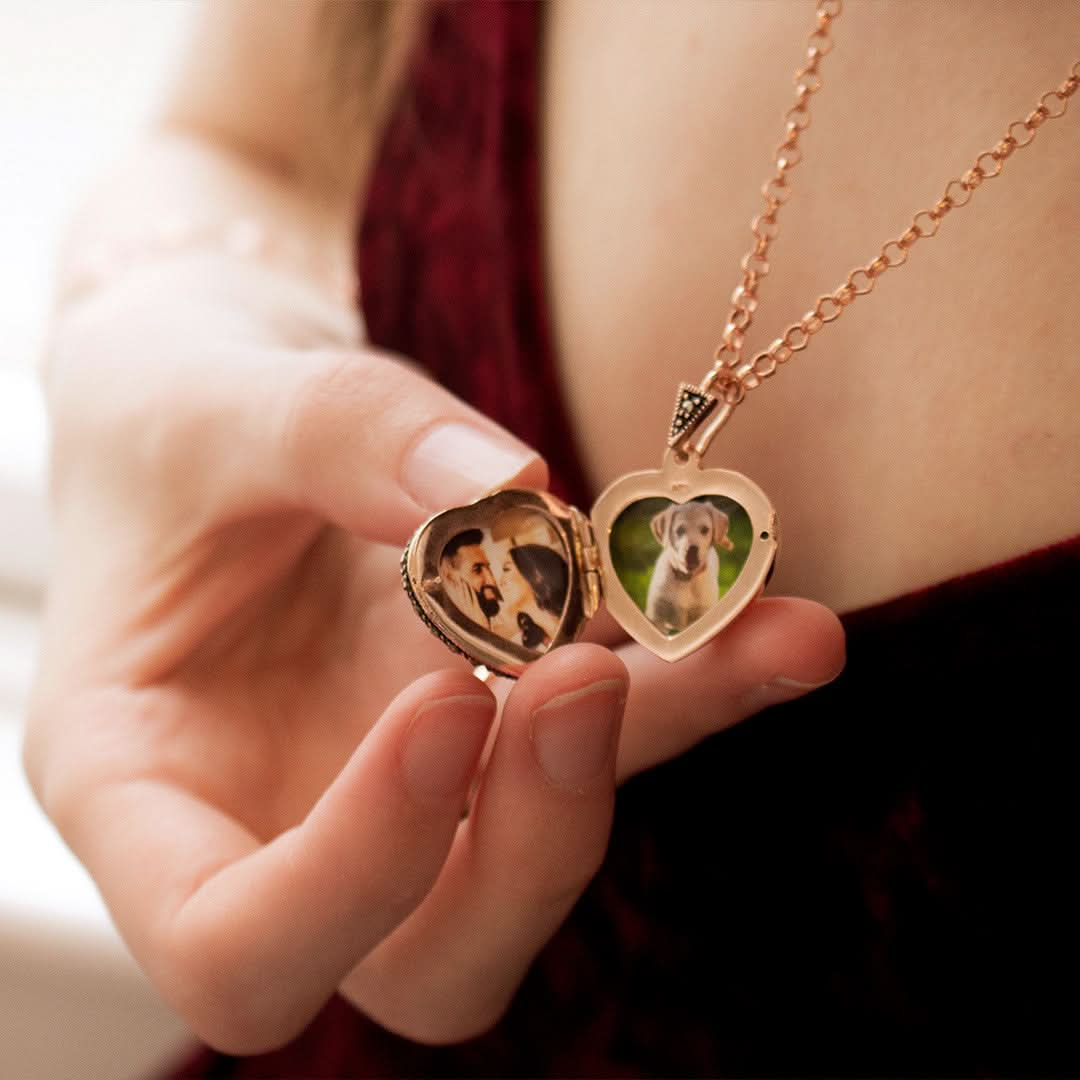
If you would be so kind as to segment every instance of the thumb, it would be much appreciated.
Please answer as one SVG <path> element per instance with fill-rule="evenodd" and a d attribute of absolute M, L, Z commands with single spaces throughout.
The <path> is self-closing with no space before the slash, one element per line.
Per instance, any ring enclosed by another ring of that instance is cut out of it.
<path fill-rule="evenodd" d="M 534 451 L 424 375 L 390 355 L 368 348 L 310 354 L 274 388 L 277 422 L 274 438 L 281 458 L 276 471 L 289 501 L 314 511 L 349 530 L 378 542 L 401 543 L 430 514 L 475 500 L 495 488 L 511 486 L 544 487 L 547 482 L 547 467 Z"/>

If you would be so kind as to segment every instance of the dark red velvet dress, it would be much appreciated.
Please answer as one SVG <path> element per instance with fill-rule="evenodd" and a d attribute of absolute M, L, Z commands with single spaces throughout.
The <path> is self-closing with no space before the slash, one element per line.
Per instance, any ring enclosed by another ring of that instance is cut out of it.
<path fill-rule="evenodd" d="M 527 978 L 510 1012 L 493 1033 L 459 1047 L 428 1049 L 389 1035 L 335 1000 L 296 1042 L 276 1053 L 242 1061 L 206 1052 L 181 1072 L 184 1077 L 952 1075 L 1080 1074 L 1080 890 L 1073 879 L 1080 817 L 1076 689 L 1080 627 L 1079 538 L 846 617 L 850 661 L 840 680 L 806 699 L 770 710 L 623 787 L 607 864 Z M 553 465 L 555 490 L 584 508 L 590 504 L 559 396 L 546 317 L 537 194 L 537 46 L 542 12 L 529 3 L 452 4 L 438 13 L 374 175 L 360 246 L 367 320 L 373 340 L 422 361 L 445 384 L 539 448 Z"/>

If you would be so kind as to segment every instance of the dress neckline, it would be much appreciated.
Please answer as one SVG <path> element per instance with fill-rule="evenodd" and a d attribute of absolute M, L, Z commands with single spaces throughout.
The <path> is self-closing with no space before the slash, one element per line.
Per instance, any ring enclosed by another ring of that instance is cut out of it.
<path fill-rule="evenodd" d="M 1022 552 L 976 569 L 951 576 L 940 581 L 840 613 L 840 617 L 849 629 L 882 622 L 890 622 L 943 604 L 947 604 L 1005 582 L 1019 586 L 1027 579 L 1039 576 L 1064 564 L 1080 561 L 1080 533 Z"/>

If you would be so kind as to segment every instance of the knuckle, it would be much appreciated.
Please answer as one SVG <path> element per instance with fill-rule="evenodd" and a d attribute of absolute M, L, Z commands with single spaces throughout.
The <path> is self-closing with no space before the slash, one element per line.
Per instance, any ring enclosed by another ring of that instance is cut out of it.
<path fill-rule="evenodd" d="M 285 401 L 278 439 L 288 466 L 304 480 L 304 472 L 319 468 L 327 452 L 336 452 L 345 440 L 365 447 L 377 455 L 383 446 L 401 444 L 439 412 L 460 413 L 465 407 L 405 359 L 365 348 L 361 350 L 325 350 L 306 357 L 307 367 Z"/>
<path fill-rule="evenodd" d="M 522 837 L 504 857 L 506 865 L 516 867 L 508 886 L 515 901 L 523 910 L 542 911 L 568 910 L 590 884 L 603 865 L 606 856 L 611 819 L 609 814 L 605 819 L 581 823 L 560 833 L 553 830 L 552 837 L 563 836 L 562 841 L 538 846 L 534 837 Z"/>
<path fill-rule="evenodd" d="M 288 1042 L 299 1033 L 311 1017 L 288 1011 L 290 1002 L 266 991 L 265 982 L 255 975 L 256 967 L 242 949 L 213 932 L 194 933 L 178 927 L 176 917 L 139 929 L 137 954 L 147 973 L 160 992 L 199 1037 L 219 1051 L 234 1054 L 251 1054 L 271 1051 Z M 32 701 L 27 729 L 22 748 L 24 765 L 35 795 L 47 816 L 69 841 L 83 831 L 87 805 L 101 788 L 93 775 L 67 755 L 54 752 L 49 733 L 44 733 L 66 710 L 65 705 L 43 706 Z"/>
<path fill-rule="evenodd" d="M 35 691 L 28 702 L 21 748 L 21 763 L 30 788 L 43 812 L 66 839 L 71 836 L 73 826 L 79 819 L 89 783 L 84 777 L 86 769 L 80 769 L 64 739 L 64 728 L 73 710 L 70 701 L 47 700 Z"/>
<path fill-rule="evenodd" d="M 352 428 L 377 403 L 380 392 L 380 380 L 369 359 L 359 352 L 323 353 L 310 359 L 309 366 L 286 401 L 280 439 L 285 460 L 301 470 L 319 460 L 324 448 L 346 435 L 345 424 Z"/>
<path fill-rule="evenodd" d="M 248 1056 L 273 1052 L 293 1040 L 306 1026 L 307 1018 L 290 1024 L 279 1019 L 262 1016 L 246 1002 L 236 997 L 223 1001 L 215 997 L 208 1002 L 208 1006 L 190 1014 L 181 1013 L 195 1034 L 205 1043 L 219 1052 L 235 1056 Z"/>
<path fill-rule="evenodd" d="M 298 1034 L 310 1019 L 310 1015 L 289 1008 L 289 1002 L 268 986 L 264 973 L 240 955 L 220 935 L 174 935 L 151 946 L 152 961 L 147 968 L 163 995 L 202 1040 L 219 1052 L 242 1056 L 270 1052 L 283 1046 Z"/>
<path fill-rule="evenodd" d="M 477 977 L 473 971 L 467 979 L 459 971 L 450 985 L 442 985 L 435 990 L 404 984 L 387 994 L 384 986 L 370 1003 L 356 995 L 347 983 L 341 988 L 344 998 L 379 1025 L 415 1043 L 434 1047 L 451 1045 L 482 1036 L 494 1028 L 507 1012 L 521 978 L 509 982 L 502 974 Z"/>
<path fill-rule="evenodd" d="M 307 1018 L 291 1023 L 284 1022 L 281 1018 L 263 1016 L 246 1001 L 238 996 L 224 997 L 218 993 L 205 994 L 199 1001 L 177 1009 L 197 1037 L 218 1052 L 235 1056 L 247 1056 L 272 1052 L 287 1044 L 301 1032 L 306 1024 Z"/>
<path fill-rule="evenodd" d="M 434 1047 L 447 1046 L 465 1042 L 485 1035 L 495 1027 L 508 1010 L 512 997 L 508 996 L 502 1001 L 470 1010 L 468 1014 L 448 1016 L 445 1012 L 453 1012 L 453 1009 L 437 1012 L 433 1011 L 420 1018 L 411 1019 L 406 1024 L 393 1024 L 393 1030 L 398 1034 L 418 1044 Z"/>
<path fill-rule="evenodd" d="M 133 711 L 127 693 L 113 688 L 80 689 L 49 687 L 39 681 L 30 696 L 22 751 L 24 768 L 32 788 L 42 808 L 70 844 L 84 831 L 88 806 L 100 797 L 106 797 L 129 779 L 138 775 L 142 748 L 139 721 L 146 713 Z"/>

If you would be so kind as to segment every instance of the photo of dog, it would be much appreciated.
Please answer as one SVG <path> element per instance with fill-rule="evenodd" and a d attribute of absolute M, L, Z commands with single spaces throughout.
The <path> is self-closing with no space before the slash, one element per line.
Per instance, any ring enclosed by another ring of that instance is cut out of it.
<path fill-rule="evenodd" d="M 557 631 L 565 607 L 569 583 L 567 556 L 557 531 L 542 515 L 529 511 L 507 511 L 497 517 L 489 527 L 468 528 L 447 541 L 440 556 L 440 572 L 446 596 L 462 616 L 499 637 L 539 654 L 548 649 Z"/>
<path fill-rule="evenodd" d="M 727 515 L 708 502 L 692 502 L 680 505 L 673 505 L 655 515 L 650 523 L 654 535 L 662 550 L 655 567 L 647 597 L 646 614 L 652 623 L 668 634 L 678 633 L 706 613 L 720 598 L 718 575 L 719 569 L 718 546 L 727 551 L 734 550 L 734 545 L 727 535 L 730 523 Z"/>
<path fill-rule="evenodd" d="M 750 520 L 745 510 L 731 499 L 720 496 L 707 496 L 681 504 L 655 496 L 630 505 L 614 523 L 611 538 L 612 559 L 620 582 L 651 623 L 669 637 L 682 632 L 711 610 L 725 594 L 745 562 L 750 545 Z"/>

